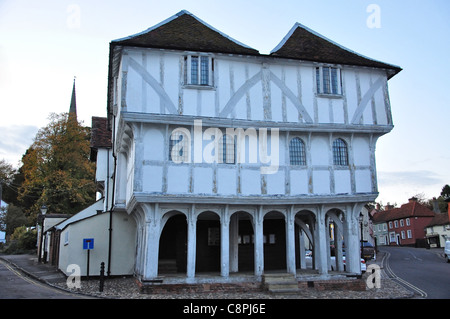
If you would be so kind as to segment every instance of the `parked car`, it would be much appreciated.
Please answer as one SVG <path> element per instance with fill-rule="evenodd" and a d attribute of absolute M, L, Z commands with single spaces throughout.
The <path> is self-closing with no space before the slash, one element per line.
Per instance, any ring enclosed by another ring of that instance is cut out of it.
<path fill-rule="evenodd" d="M 312 269 L 312 251 L 308 250 L 306 253 L 306 267 Z M 331 268 L 333 271 L 337 269 L 336 264 L 336 260 L 335 256 L 332 256 L 330 257 L 331 261 Z M 361 260 L 361 269 L 362 273 L 366 272 L 367 269 L 366 262 L 362 257 Z M 345 272 L 346 259 L 344 251 L 343 261 L 344 269 Z"/>
<path fill-rule="evenodd" d="M 365 241 L 362 243 L 363 249 L 362 254 L 362 258 L 366 261 L 373 259 L 376 259 L 376 254 L 375 247 L 369 242 Z"/>
<path fill-rule="evenodd" d="M 447 260 L 448 263 L 450 263 L 450 240 L 447 240 L 445 244 L 445 248 L 444 250 L 445 256 Z"/>

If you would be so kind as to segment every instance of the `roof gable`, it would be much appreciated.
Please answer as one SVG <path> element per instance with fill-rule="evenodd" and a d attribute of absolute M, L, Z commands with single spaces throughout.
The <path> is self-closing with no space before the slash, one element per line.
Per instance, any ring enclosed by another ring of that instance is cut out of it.
<path fill-rule="evenodd" d="M 182 11 L 158 24 L 140 33 L 120 39 L 112 41 L 112 44 L 142 47 L 171 49 L 227 53 L 253 55 L 259 55 L 258 51 L 242 43 L 215 29 L 186 10 Z"/>
<path fill-rule="evenodd" d="M 415 201 L 402 205 L 400 208 L 396 208 L 377 213 L 373 217 L 373 222 L 378 223 L 395 220 L 403 218 L 414 217 L 435 217 L 435 213 L 426 207 Z"/>
<path fill-rule="evenodd" d="M 278 45 L 270 53 L 271 56 L 321 62 L 326 63 L 362 66 L 381 68 L 391 70 L 389 78 L 401 71 L 400 67 L 377 61 L 359 54 L 332 41 L 297 22 Z"/>

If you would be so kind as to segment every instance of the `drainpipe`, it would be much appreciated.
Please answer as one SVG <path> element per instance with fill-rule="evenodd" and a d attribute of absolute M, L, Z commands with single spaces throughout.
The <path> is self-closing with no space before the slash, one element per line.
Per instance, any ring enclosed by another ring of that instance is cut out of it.
<path fill-rule="evenodd" d="M 108 261 L 107 276 L 110 277 L 111 275 L 111 265 L 112 243 L 112 215 L 114 207 L 115 191 L 116 168 L 117 164 L 117 156 L 115 155 L 114 148 L 114 134 L 112 134 L 112 153 L 114 160 L 114 167 L 112 177 L 113 181 L 112 182 L 112 189 L 111 206 L 109 210 L 109 237 L 108 257 Z M 114 133 L 116 116 L 113 117 L 113 122 L 112 133 Z M 109 150 L 108 152 L 108 175 L 107 173 L 108 182 L 109 184 Z M 109 195 L 109 190 L 108 193 Z M 107 204 L 108 206 L 108 201 Z"/>

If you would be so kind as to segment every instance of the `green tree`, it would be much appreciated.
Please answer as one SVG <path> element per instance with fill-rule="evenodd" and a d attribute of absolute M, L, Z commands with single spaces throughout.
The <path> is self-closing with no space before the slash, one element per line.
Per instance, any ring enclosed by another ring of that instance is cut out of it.
<path fill-rule="evenodd" d="M 61 213 L 74 214 L 88 206 L 95 200 L 95 164 L 89 160 L 90 150 L 90 128 L 82 126 L 75 117 L 71 117 L 66 113 L 50 115 L 50 124 L 39 130 L 33 143 L 27 151 L 22 160 L 23 164 L 21 170 L 24 179 L 19 191 L 18 199 L 23 203 L 27 215 L 36 218 L 42 205 L 46 203 L 50 213 Z"/>
<path fill-rule="evenodd" d="M 5 209 L 2 209 L 0 216 L 0 230 L 5 232 L 7 238 L 13 234 L 14 230 L 18 227 L 23 226 L 27 224 L 27 219 L 22 209 L 11 204 Z"/>

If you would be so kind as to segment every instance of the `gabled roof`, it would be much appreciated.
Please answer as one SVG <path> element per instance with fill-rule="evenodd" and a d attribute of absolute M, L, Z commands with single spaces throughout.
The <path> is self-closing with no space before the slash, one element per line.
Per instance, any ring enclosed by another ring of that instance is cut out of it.
<path fill-rule="evenodd" d="M 363 66 L 387 69 L 391 71 L 388 77 L 391 77 L 402 70 L 400 67 L 374 60 L 359 54 L 332 41 L 314 31 L 297 22 L 278 45 L 270 53 L 271 56 L 327 63 Z"/>
<path fill-rule="evenodd" d="M 250 55 L 259 55 L 259 52 L 219 31 L 195 16 L 186 10 L 183 10 L 173 16 L 154 26 L 144 31 L 134 35 L 112 41 L 111 43 L 117 45 L 135 46 L 140 47 L 157 48 L 211 52 L 215 52 Z"/>
<path fill-rule="evenodd" d="M 399 208 L 396 208 L 377 213 L 373 217 L 374 223 L 380 223 L 388 221 L 397 220 L 402 218 L 421 217 L 435 217 L 435 213 L 426 207 L 422 205 L 416 201 L 411 201 L 408 203 L 403 205 Z"/>

